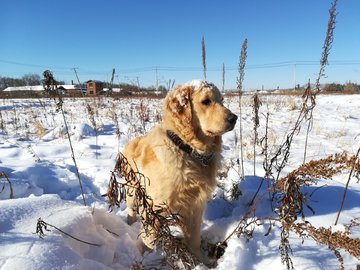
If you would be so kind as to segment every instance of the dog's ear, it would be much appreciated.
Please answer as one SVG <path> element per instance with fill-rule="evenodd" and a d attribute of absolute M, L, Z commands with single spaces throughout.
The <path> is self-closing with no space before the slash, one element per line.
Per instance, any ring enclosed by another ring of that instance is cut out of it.
<path fill-rule="evenodd" d="M 192 118 L 191 107 L 191 102 L 190 102 L 192 91 L 193 93 L 193 87 L 191 86 L 181 87 L 183 86 L 179 85 L 169 93 L 166 98 L 164 102 L 164 111 L 170 112 L 172 116 L 173 117 L 178 118 L 182 123 L 182 124 L 186 126 L 190 124 Z"/>

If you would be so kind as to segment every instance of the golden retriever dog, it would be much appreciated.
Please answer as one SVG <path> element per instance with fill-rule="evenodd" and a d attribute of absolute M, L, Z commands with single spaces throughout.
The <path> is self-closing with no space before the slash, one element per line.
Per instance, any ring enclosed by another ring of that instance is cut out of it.
<path fill-rule="evenodd" d="M 234 129 L 238 117 L 229 110 L 223 106 L 221 93 L 214 84 L 201 80 L 193 80 L 183 85 L 179 85 L 168 94 L 164 101 L 163 110 L 163 120 L 161 124 L 153 128 L 147 135 L 136 138 L 125 146 L 123 153 L 135 171 L 137 170 L 149 178 L 150 184 L 146 186 L 146 192 L 153 200 L 153 205 L 167 204 L 172 213 L 178 213 L 189 234 L 184 234 L 184 241 L 188 248 L 199 260 L 203 262 L 203 256 L 200 250 L 201 239 L 200 230 L 203 212 L 207 202 L 210 198 L 216 183 L 216 177 L 221 161 L 221 136 L 225 133 Z M 134 208 L 135 201 L 133 197 L 128 197 L 128 224 L 136 222 L 136 212 Z M 151 248 L 151 236 L 143 238 L 144 243 Z"/>

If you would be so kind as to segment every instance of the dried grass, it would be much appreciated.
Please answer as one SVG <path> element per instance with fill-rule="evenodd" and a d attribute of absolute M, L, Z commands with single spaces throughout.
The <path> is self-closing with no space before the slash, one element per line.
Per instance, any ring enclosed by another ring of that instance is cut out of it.
<path fill-rule="evenodd" d="M 43 127 L 37 119 L 34 119 L 35 131 L 35 132 L 38 136 L 39 137 L 41 138 L 46 135 L 46 133 Z"/>

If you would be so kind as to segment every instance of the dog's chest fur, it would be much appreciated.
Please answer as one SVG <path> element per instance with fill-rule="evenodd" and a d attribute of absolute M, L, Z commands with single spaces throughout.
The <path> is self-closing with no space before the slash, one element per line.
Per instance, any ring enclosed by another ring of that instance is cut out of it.
<path fill-rule="evenodd" d="M 138 146 L 144 148 L 141 155 L 135 159 L 140 172 L 144 173 L 150 180 L 150 184 L 146 188 L 148 193 L 156 204 L 168 203 L 171 210 L 177 212 L 186 207 L 187 211 L 195 206 L 202 208 L 210 198 L 216 182 L 215 178 L 220 164 L 220 153 L 216 153 L 208 166 L 204 166 L 188 154 L 181 150 L 167 137 L 165 128 L 158 126 L 153 129 L 150 133 L 142 138 Z"/>

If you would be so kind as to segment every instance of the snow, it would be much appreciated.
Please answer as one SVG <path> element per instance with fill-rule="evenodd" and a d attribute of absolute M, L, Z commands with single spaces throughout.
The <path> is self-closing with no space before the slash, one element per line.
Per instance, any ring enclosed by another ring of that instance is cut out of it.
<path fill-rule="evenodd" d="M 3 92 L 12 91 L 29 91 L 27 90 L 36 91 L 44 91 L 44 89 L 43 85 L 39 85 L 35 86 L 26 86 L 12 87 L 8 87 L 2 91 L 5 91 Z"/>
<path fill-rule="evenodd" d="M 158 121 L 158 115 L 161 110 L 163 100 L 147 99 L 125 99 L 115 100 L 111 98 L 79 99 L 70 98 L 64 100 L 64 109 L 69 131 L 65 128 L 62 115 L 56 112 L 56 102 L 50 99 L 34 100 L 28 99 L 0 100 L 1 119 L 0 136 L 0 171 L 7 175 L 14 191 L 14 199 L 9 199 L 10 189 L 6 178 L 1 178 L 0 189 L 5 185 L 4 190 L 0 195 L 0 266 L 1 270 L 18 269 L 129 269 L 136 261 L 148 265 L 163 257 L 159 252 L 145 252 L 142 256 L 139 221 L 130 226 L 126 224 L 127 212 L 126 203 L 109 214 L 107 201 L 100 195 L 106 193 L 110 174 L 114 167 L 117 155 L 131 139 L 147 133 Z M 309 135 L 306 160 L 325 158 L 329 155 L 346 151 L 352 156 L 360 146 L 360 95 L 318 95 L 314 112 L 314 125 Z M 238 185 L 242 193 L 238 200 L 229 202 L 225 200 L 227 192 L 219 188 L 214 191 L 214 198 L 208 204 L 203 217 L 202 236 L 204 241 L 213 244 L 221 242 L 231 233 L 249 208 L 248 204 L 258 189 L 263 172 L 261 149 L 257 148 L 256 163 L 256 172 L 254 177 L 253 143 L 253 119 L 250 95 L 242 97 L 245 180 Z M 348 177 L 348 172 L 340 174 L 333 180 L 318 180 L 317 186 L 302 189 L 312 198 L 309 203 L 315 211 L 314 216 L 309 209 L 305 210 L 306 220 L 315 226 L 331 227 L 335 230 L 344 230 L 344 226 L 352 219 L 360 216 L 360 185 L 355 178 L 351 180 L 338 225 L 334 225 Z M 281 262 L 279 251 L 280 228 L 276 225 L 268 236 L 264 236 L 268 229 L 268 224 L 256 227 L 252 238 L 247 242 L 245 237 L 231 237 L 224 255 L 219 260 L 216 269 L 287 269 Z M 269 112 L 269 125 L 268 130 L 270 155 L 274 153 L 294 125 L 301 107 L 301 98 L 296 96 L 268 96 L 261 96 L 259 138 L 265 134 L 265 114 Z M 293 254 L 292 259 L 296 270 L 340 269 L 339 261 L 326 246 L 318 246 L 311 238 L 304 241 L 292 233 L 289 239 Z M 304 157 L 305 125 L 294 138 L 288 164 L 282 172 L 282 176 L 301 165 Z M 236 145 L 239 127 L 239 120 L 235 129 L 223 136 L 223 147 L 224 162 L 228 163 L 239 155 Z M 35 233 L 38 218 L 77 238 L 101 246 L 93 246 L 79 242 L 51 227 L 42 240 Z M 269 199 L 264 197 L 257 205 L 256 217 L 265 217 L 273 215 L 270 208 Z M 226 189 L 239 179 L 236 165 L 228 173 L 227 177 L 220 181 Z M 355 269 L 359 261 L 342 250 L 339 250 L 344 260 L 345 269 Z M 84 206 L 77 174 L 68 140 L 70 136 L 87 206 Z M 239 115 L 238 97 L 225 98 L 224 104 Z M 96 112 L 94 116 L 99 131 L 95 133 L 86 108 L 88 102 Z M 138 118 L 141 114 L 140 102 L 148 108 L 149 121 L 144 123 Z M 46 134 L 42 137 L 36 132 L 35 119 L 40 123 Z M 352 229 L 352 238 L 360 237 L 360 227 Z M 267 187 L 265 182 L 257 196 L 263 195 Z M 197 87 L 204 82 L 198 80 L 190 83 Z M 115 133 L 118 125 L 120 136 Z M 207 269 L 204 265 L 196 269 Z"/>
<path fill-rule="evenodd" d="M 213 84 L 207 81 L 199 79 L 194 79 L 196 80 L 192 80 L 184 84 L 183 83 L 183 87 L 192 86 L 194 88 L 194 92 L 195 91 L 201 87 L 202 86 L 206 86 L 204 87 L 209 88 L 211 89 L 215 87 Z"/>
<path fill-rule="evenodd" d="M 43 85 L 38 85 L 34 86 L 24 86 L 12 87 L 8 87 L 3 90 L 4 92 L 13 91 L 44 91 L 44 89 Z M 79 88 L 77 86 L 73 85 L 58 85 L 58 87 L 61 87 L 67 90 L 79 90 Z"/>

